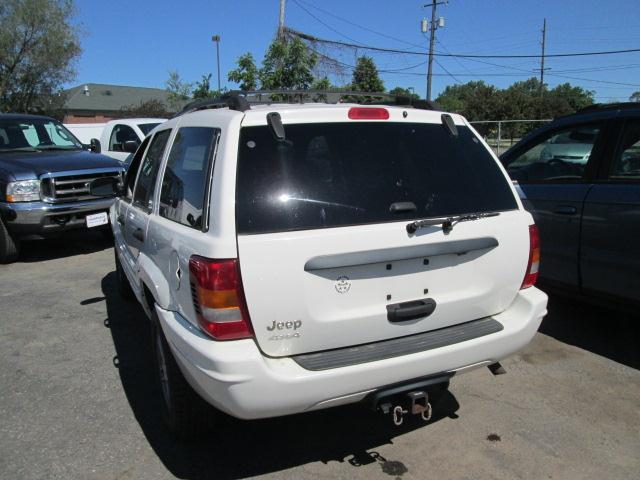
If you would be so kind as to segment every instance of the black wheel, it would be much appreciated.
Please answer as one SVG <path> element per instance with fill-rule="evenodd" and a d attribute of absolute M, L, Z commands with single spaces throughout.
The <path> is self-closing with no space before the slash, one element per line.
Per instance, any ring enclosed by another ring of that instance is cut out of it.
<path fill-rule="evenodd" d="M 12 263 L 12 262 L 16 261 L 19 255 L 20 247 L 19 241 L 11 235 L 5 225 L 3 220 L 0 217 L 0 264 Z"/>
<path fill-rule="evenodd" d="M 153 310 L 152 317 L 152 337 L 156 376 L 161 394 L 162 412 L 163 420 L 171 432 L 177 437 L 183 440 L 187 440 L 199 437 L 206 433 L 213 424 L 217 412 L 193 391 L 183 376 L 174 358 L 158 320 L 157 315 Z"/>
<path fill-rule="evenodd" d="M 116 278 L 118 291 L 120 295 L 123 299 L 131 301 L 135 298 L 134 292 L 132 290 L 127 277 L 119 260 L 117 253 L 114 248 L 115 261 L 116 271 Z"/>

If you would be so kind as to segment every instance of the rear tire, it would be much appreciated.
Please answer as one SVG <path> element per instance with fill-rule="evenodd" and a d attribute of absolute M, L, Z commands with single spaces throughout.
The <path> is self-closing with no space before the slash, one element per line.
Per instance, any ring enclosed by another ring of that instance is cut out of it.
<path fill-rule="evenodd" d="M 0 217 L 0 264 L 4 264 L 11 263 L 17 260 L 20 250 L 20 245 L 18 240 L 12 236 L 6 227 L 4 221 Z"/>
<path fill-rule="evenodd" d="M 118 292 L 122 298 L 128 301 L 132 301 L 135 297 L 135 295 L 130 285 L 119 259 L 117 252 L 114 247 L 115 264 L 116 268 L 116 277 Z"/>
<path fill-rule="evenodd" d="M 208 432 L 214 422 L 217 411 L 198 396 L 186 381 L 175 360 L 163 332 L 155 310 L 152 313 L 152 346 L 154 354 L 155 374 L 161 394 L 162 412 L 163 421 L 174 436 L 184 440 L 197 438 Z"/>

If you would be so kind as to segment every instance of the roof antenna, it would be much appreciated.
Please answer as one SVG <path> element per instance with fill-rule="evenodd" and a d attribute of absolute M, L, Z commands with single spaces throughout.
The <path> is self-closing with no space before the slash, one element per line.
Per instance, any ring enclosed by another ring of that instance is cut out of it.
<path fill-rule="evenodd" d="M 267 122 L 272 131 L 272 132 L 278 141 L 283 141 L 286 139 L 285 130 L 281 120 L 281 115 L 277 112 L 271 112 L 267 114 Z"/>

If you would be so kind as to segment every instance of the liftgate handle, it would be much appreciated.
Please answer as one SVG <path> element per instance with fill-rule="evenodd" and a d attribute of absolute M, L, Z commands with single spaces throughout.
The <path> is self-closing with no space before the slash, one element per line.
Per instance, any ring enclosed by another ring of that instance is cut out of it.
<path fill-rule="evenodd" d="M 428 316 L 432 314 L 436 307 L 436 302 L 432 299 L 425 299 L 423 300 L 419 300 L 388 305 L 387 306 L 387 317 L 390 322 L 399 322 L 411 320 Z"/>

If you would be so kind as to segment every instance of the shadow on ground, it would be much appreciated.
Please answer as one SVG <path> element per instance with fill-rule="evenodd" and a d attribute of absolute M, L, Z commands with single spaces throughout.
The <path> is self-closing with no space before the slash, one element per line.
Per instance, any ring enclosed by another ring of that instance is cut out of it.
<path fill-rule="evenodd" d="M 162 424 L 160 413 L 161 396 L 153 376 L 150 331 L 144 313 L 136 302 L 126 302 L 118 295 L 114 271 L 103 278 L 102 288 L 107 304 L 108 317 L 104 325 L 110 329 L 115 349 L 114 366 L 118 368 L 124 390 L 135 416 L 154 451 L 172 474 L 179 478 L 194 479 L 204 478 L 233 479 L 279 471 L 311 462 L 346 462 L 355 467 L 377 462 L 383 472 L 397 477 L 408 471 L 401 462 L 383 458 L 375 449 L 385 444 L 393 443 L 393 438 L 418 428 L 430 428 L 422 421 L 409 419 L 400 427 L 393 426 L 390 418 L 372 412 L 360 405 L 334 408 L 324 411 L 259 421 L 242 421 L 225 416 L 209 437 L 190 444 L 181 444 L 172 438 Z M 446 417 L 455 418 L 459 406 L 452 394 L 446 393 L 435 410 L 431 424 Z"/>
<path fill-rule="evenodd" d="M 548 314 L 543 320 L 539 331 L 560 341 L 589 351 L 636 369 L 640 369 L 640 317 L 599 306 L 595 306 L 552 294 L 549 299 Z"/>
<path fill-rule="evenodd" d="M 113 239 L 98 231 L 79 230 L 68 232 L 60 236 L 43 240 L 30 240 L 21 242 L 21 250 L 18 262 L 30 263 L 60 258 L 64 258 L 79 255 L 85 255 L 89 254 L 113 247 Z"/>

